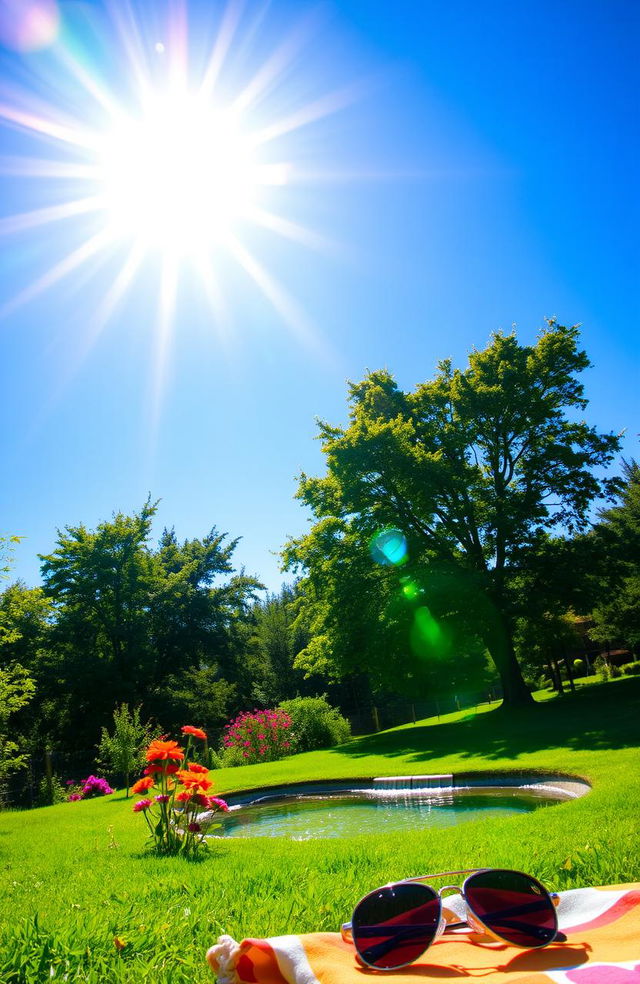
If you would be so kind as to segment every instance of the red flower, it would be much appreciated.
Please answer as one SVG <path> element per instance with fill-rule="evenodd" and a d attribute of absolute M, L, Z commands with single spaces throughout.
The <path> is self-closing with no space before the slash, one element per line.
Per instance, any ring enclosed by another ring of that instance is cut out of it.
<path fill-rule="evenodd" d="M 177 778 L 180 783 L 187 788 L 196 790 L 198 792 L 203 792 L 212 787 L 213 783 L 200 773 L 196 773 L 185 770 L 180 770 L 177 774 Z"/>
<path fill-rule="evenodd" d="M 150 762 L 162 762 L 170 760 L 176 760 L 181 761 L 184 757 L 184 751 L 180 747 L 176 741 L 165 741 L 158 739 L 151 742 L 146 752 L 146 759 Z"/>
<path fill-rule="evenodd" d="M 188 771 L 195 773 L 204 774 L 208 774 L 209 770 L 204 766 L 197 763 L 189 762 L 188 765 Z"/>
<path fill-rule="evenodd" d="M 149 765 L 144 771 L 144 775 L 151 775 L 163 773 L 170 775 L 175 774 L 179 769 L 179 765 L 168 761 L 164 765 L 154 764 Z"/>
<path fill-rule="evenodd" d="M 155 784 L 153 776 L 148 776 L 137 781 L 131 788 L 132 792 L 136 794 L 143 793 L 147 791 Z"/>
<path fill-rule="evenodd" d="M 192 726 L 182 726 L 181 730 L 182 734 L 186 735 L 190 735 L 196 738 L 203 740 L 207 740 L 207 735 L 202 729 L 196 728 Z"/>
<path fill-rule="evenodd" d="M 190 790 L 182 790 L 176 794 L 176 800 L 180 802 L 187 802 L 191 799 L 192 793 Z"/>

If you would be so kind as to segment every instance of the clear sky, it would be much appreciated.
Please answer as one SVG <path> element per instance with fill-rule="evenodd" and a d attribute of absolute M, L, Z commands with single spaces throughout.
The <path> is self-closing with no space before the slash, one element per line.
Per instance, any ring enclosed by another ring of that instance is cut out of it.
<path fill-rule="evenodd" d="M 449 356 L 461 367 L 471 347 L 484 347 L 492 331 L 516 326 L 522 341 L 532 342 L 547 316 L 583 325 L 583 342 L 595 366 L 585 376 L 589 420 L 605 430 L 626 431 L 623 454 L 639 457 L 640 315 L 638 132 L 640 5 L 634 0 L 393 0 L 342 0 L 338 3 L 115 0 L 0 0 L 0 357 L 1 441 L 0 532 L 25 536 L 15 553 L 14 573 L 33 585 L 39 582 L 38 554 L 52 550 L 58 528 L 83 522 L 91 528 L 116 511 L 133 512 L 150 496 L 161 500 L 155 532 L 174 525 L 179 539 L 203 535 L 213 526 L 241 539 L 235 558 L 273 590 L 282 582 L 277 555 L 286 538 L 304 531 L 308 517 L 294 498 L 297 474 L 323 469 L 314 420 L 346 421 L 346 382 L 385 365 L 407 389 L 432 376 L 438 361 Z"/>

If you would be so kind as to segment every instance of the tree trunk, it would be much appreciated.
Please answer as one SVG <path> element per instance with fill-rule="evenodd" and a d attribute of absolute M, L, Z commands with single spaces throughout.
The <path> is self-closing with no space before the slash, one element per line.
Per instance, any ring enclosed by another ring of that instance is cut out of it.
<path fill-rule="evenodd" d="M 532 696 L 523 678 L 514 650 L 512 640 L 505 635 L 499 642 L 489 647 L 489 651 L 500 676 L 503 693 L 503 707 L 513 708 L 517 707 L 528 706 L 534 703 Z"/>

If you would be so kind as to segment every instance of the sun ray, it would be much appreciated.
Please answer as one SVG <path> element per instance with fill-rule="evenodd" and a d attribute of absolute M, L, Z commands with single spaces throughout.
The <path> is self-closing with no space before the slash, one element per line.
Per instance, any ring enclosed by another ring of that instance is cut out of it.
<path fill-rule="evenodd" d="M 340 248 L 337 242 L 321 235 L 306 227 L 255 205 L 248 214 L 252 222 L 277 233 L 286 238 L 316 250 L 327 253 L 337 253 Z"/>
<path fill-rule="evenodd" d="M 199 91 L 200 97 L 205 99 L 210 97 L 214 90 L 219 76 L 240 22 L 242 3 L 237 0 L 228 0 L 211 54 L 203 76 Z"/>
<path fill-rule="evenodd" d="M 108 114 L 113 119 L 123 112 L 121 107 L 104 86 L 99 85 L 95 78 L 64 46 L 59 45 L 56 52 L 58 60 L 69 72 Z"/>
<path fill-rule="evenodd" d="M 116 33 L 133 76 L 134 88 L 142 104 L 146 102 L 152 89 L 152 79 L 148 69 L 148 63 L 146 55 L 146 47 L 141 39 L 138 23 L 135 17 L 129 0 L 106 0 L 107 6 L 111 20 L 116 29 Z"/>
<path fill-rule="evenodd" d="M 50 118 L 10 105 L 5 102 L 0 102 L 0 118 L 7 123 L 40 136 L 52 138 L 56 141 L 73 146 L 81 147 L 86 150 L 96 150 L 96 135 L 92 130 L 79 124 L 74 126 L 58 122 L 54 118 L 54 110 L 49 106 L 47 111 L 51 114 Z"/>
<path fill-rule="evenodd" d="M 0 157 L 0 174 L 7 176 L 12 176 L 30 178 L 52 178 L 87 181 L 95 181 L 100 177 L 101 171 L 96 164 L 85 164 L 31 157 L 21 157 L 5 155 Z"/>
<path fill-rule="evenodd" d="M 194 260 L 194 265 L 199 277 L 200 281 L 214 318 L 214 323 L 218 339 L 226 350 L 228 350 L 231 336 L 231 325 L 229 311 L 224 298 L 219 279 L 216 273 L 211 257 L 207 254 L 197 254 Z"/>
<path fill-rule="evenodd" d="M 293 61 L 310 36 L 311 22 L 311 16 L 309 15 L 299 23 L 292 33 L 281 42 L 233 102 L 231 107 L 234 112 L 244 112 L 256 104 Z"/>
<path fill-rule="evenodd" d="M 109 320 L 113 312 L 122 300 L 134 281 L 144 259 L 144 246 L 136 241 L 127 255 L 118 274 L 107 292 L 94 316 L 94 329 L 91 335 L 91 344 L 93 344 L 98 335 Z"/>
<path fill-rule="evenodd" d="M 47 271 L 39 278 L 25 288 L 0 308 L 0 320 L 14 313 L 17 309 L 33 299 L 83 265 L 92 257 L 107 247 L 113 241 L 109 231 L 103 229 L 84 242 Z"/>
<path fill-rule="evenodd" d="M 316 334 L 308 319 L 300 307 L 284 288 L 264 267 L 237 238 L 231 237 L 229 241 L 230 252 L 259 288 L 275 309 L 279 313 L 298 339 L 307 345 L 315 348 L 317 344 Z"/>
<path fill-rule="evenodd" d="M 94 211 L 105 206 L 103 200 L 99 195 L 67 202 L 54 206 L 49 206 L 10 216 L 0 219 L 0 237 L 13 234 Z"/>
<path fill-rule="evenodd" d="M 163 258 L 158 302 L 156 340 L 155 360 L 152 385 L 151 409 L 153 430 L 156 434 L 160 421 L 163 393 L 165 388 L 169 353 L 172 336 L 173 321 L 177 298 L 179 259 L 174 253 L 166 253 Z"/>
<path fill-rule="evenodd" d="M 276 121 L 257 131 L 251 137 L 256 146 L 273 140 L 338 111 L 355 102 L 362 94 L 362 85 L 354 84 L 328 94 L 304 106 L 280 120 Z"/>

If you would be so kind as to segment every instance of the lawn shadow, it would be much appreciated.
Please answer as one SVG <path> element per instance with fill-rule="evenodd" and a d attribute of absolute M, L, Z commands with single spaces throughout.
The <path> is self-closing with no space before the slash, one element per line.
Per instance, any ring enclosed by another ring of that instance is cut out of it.
<path fill-rule="evenodd" d="M 407 757 L 416 763 L 448 755 L 473 758 L 479 756 L 490 759 L 516 758 L 520 755 L 558 747 L 582 750 L 620 749 L 640 745 L 640 678 L 630 678 L 589 687 L 553 700 L 515 711 L 501 707 L 457 722 L 435 726 L 417 726 L 357 738 L 333 751 L 343 756 L 358 758 L 376 755 Z"/>

